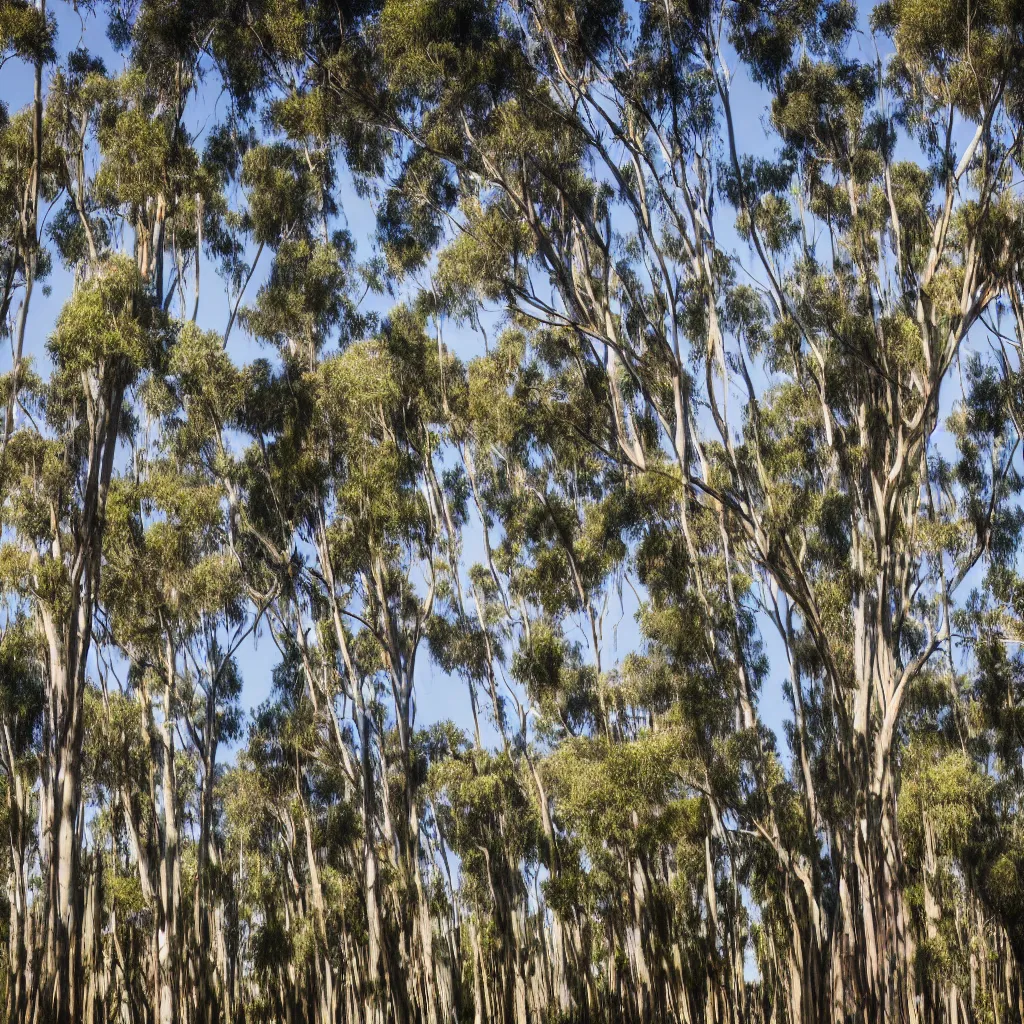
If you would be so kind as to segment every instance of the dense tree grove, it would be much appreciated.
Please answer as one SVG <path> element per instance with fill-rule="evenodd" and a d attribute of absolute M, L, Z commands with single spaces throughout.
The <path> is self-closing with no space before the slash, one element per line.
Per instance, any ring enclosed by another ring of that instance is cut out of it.
<path fill-rule="evenodd" d="M 759 0 L 0 0 L 0 332 L 11 355 L 0 404 L 0 1020 L 36 1024 L 448 1024 L 659 1024 L 1011 1024 L 1024 1018 L 1024 6 L 1012 0 Z M 245 672 L 261 659 L 273 670 L 269 699 L 248 707 Z"/>

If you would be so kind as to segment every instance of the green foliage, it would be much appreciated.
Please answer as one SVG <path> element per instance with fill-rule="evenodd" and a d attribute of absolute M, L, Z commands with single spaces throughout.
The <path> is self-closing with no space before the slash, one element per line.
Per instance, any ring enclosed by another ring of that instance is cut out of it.
<path fill-rule="evenodd" d="M 137 267 L 125 257 L 112 257 L 96 269 L 95 275 L 80 288 L 62 311 L 49 345 L 58 372 L 70 381 L 83 373 L 113 367 L 114 371 L 130 379 L 151 359 L 154 340 L 150 325 L 154 317 L 141 293 Z"/>
<path fill-rule="evenodd" d="M 23 112 L 0 111 L 0 314 L 15 359 L 0 383 L 0 867 L 5 1016 L 106 1019 L 144 1009 L 176 1019 L 434 1021 L 807 1021 L 844 1019 L 1013 1019 L 1024 947 L 1024 653 L 1021 226 L 1022 20 L 1015 4 L 887 0 L 865 18 L 849 0 L 634 5 L 611 0 L 153 2 L 81 9 L 106 27 L 113 58 L 60 49 L 52 14 L 15 0 L 0 6 L 1 57 L 40 88 Z M 34 345 L 50 283 L 68 290 L 41 358 Z M 257 708 L 244 708 L 263 668 L 272 682 Z"/>

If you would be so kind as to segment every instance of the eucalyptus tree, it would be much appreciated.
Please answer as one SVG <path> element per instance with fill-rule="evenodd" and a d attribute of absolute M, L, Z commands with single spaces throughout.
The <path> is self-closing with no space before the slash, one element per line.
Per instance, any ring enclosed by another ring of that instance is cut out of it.
<path fill-rule="evenodd" d="M 125 396 L 160 340 L 160 320 L 140 290 L 137 268 L 125 257 L 112 257 L 96 268 L 95 276 L 81 288 L 63 312 L 52 342 L 56 372 L 37 397 L 44 399 L 50 435 L 28 427 L 11 435 L 9 468 L 5 472 L 5 523 L 17 536 L 6 545 L 6 583 L 27 602 L 44 638 L 47 690 L 40 840 L 45 886 L 42 898 L 46 910 L 40 926 L 39 999 L 60 1020 L 74 1014 L 80 952 L 81 894 L 79 881 L 81 790 L 84 696 L 100 573 L 103 524 Z"/>
<path fill-rule="evenodd" d="M 4 896 L 8 903 L 8 918 L 4 925 L 5 971 L 5 1019 L 16 1019 L 27 1012 L 34 954 L 30 897 L 30 873 L 39 848 L 32 824 L 34 806 L 33 793 L 35 779 L 34 758 L 38 751 L 44 706 L 44 688 L 39 656 L 41 639 L 30 618 L 16 612 L 6 623 L 0 641 L 3 687 L 2 729 L 3 733 L 0 761 L 4 775 L 3 830 L 7 838 L 6 863 L 9 872 Z"/>
<path fill-rule="evenodd" d="M 13 364 L 5 392 L 7 407 L 2 454 L 5 589 L 11 600 L 11 622 L 28 617 L 39 638 L 46 699 L 39 760 L 38 869 L 43 882 L 31 899 L 34 949 L 21 981 L 29 990 L 23 1008 L 27 1019 L 76 1020 L 83 1012 L 83 933 L 89 925 L 82 861 L 85 818 L 82 789 L 84 724 L 110 497 L 118 462 L 137 425 L 130 407 L 144 383 L 160 373 L 174 333 L 166 316 L 176 292 L 184 293 L 164 270 L 165 257 L 198 262 L 197 204 L 216 190 L 216 182 L 205 175 L 183 127 L 185 104 L 194 86 L 195 56 L 187 48 L 150 55 L 145 76 L 134 66 L 116 78 L 84 50 L 75 50 L 53 71 L 44 91 L 42 68 L 56 59 L 54 23 L 44 6 L 6 5 L 3 12 L 4 48 L 29 59 L 35 68 L 35 95 L 28 113 L 5 123 L 4 187 L 17 197 L 20 211 L 5 247 L 4 317 L 21 289 L 12 335 Z M 58 258 L 73 275 L 74 287 L 47 345 L 48 374 L 33 374 L 23 350 L 34 284 Z M 45 248 L 39 215 L 40 197 L 65 204 L 50 223 Z"/>
<path fill-rule="evenodd" d="M 936 433 L 969 336 L 1001 333 L 988 317 L 1015 296 L 1020 30 L 1016 9 L 1001 3 L 964 8 L 910 2 L 881 4 L 870 16 L 875 48 L 858 55 L 854 5 L 707 5 L 445 4 L 390 2 L 357 16 L 306 6 L 301 101 L 333 113 L 340 142 L 354 148 L 344 128 L 356 117 L 392 138 L 396 172 L 382 204 L 382 242 L 395 267 L 415 266 L 449 235 L 436 269 L 454 312 L 470 318 L 480 300 L 501 301 L 513 316 L 547 327 L 577 359 L 614 423 L 615 456 L 632 474 L 672 473 L 681 489 L 678 529 L 690 559 L 709 656 L 725 628 L 740 726 L 750 734 L 761 799 L 755 830 L 786 880 L 787 1011 L 792 1018 L 917 1016 L 919 986 L 897 825 L 899 773 L 895 751 L 909 694 L 952 652 L 952 610 L 975 565 L 995 565 L 1014 549 L 1015 429 L 1003 399 L 952 471 L 936 469 Z M 792 834 L 756 716 L 756 660 L 744 636 L 755 603 L 787 651 L 803 836 Z M 777 148 L 771 158 L 747 156 L 734 113 L 736 61 L 760 93 Z M 725 605 L 716 601 L 694 538 L 694 518 L 717 516 Z M 729 209 L 755 268 L 745 279 L 741 258 L 724 247 Z M 982 399 L 970 383 L 963 396 L 968 411 Z"/>
<path fill-rule="evenodd" d="M 139 480 L 119 482 L 108 520 L 104 589 L 105 625 L 112 660 L 126 660 L 128 696 L 142 705 L 136 724 L 148 753 L 143 785 L 122 778 L 113 799 L 125 828 L 142 890 L 155 922 L 152 938 L 158 991 L 152 995 L 160 1020 L 181 1020 L 200 992 L 209 1000 L 223 984 L 223 935 L 210 925 L 221 910 L 211 886 L 211 873 L 219 858 L 214 832 L 213 790 L 216 784 L 218 744 L 236 733 L 238 676 L 231 656 L 253 627 L 253 616 L 247 613 L 238 565 L 224 542 L 223 492 L 218 483 L 154 457 Z M 183 866 L 188 840 L 185 816 L 191 802 L 198 820 L 193 892 L 184 892 Z"/>
<path fill-rule="evenodd" d="M 477 0 L 259 0 L 243 5 L 143 3 L 95 9 L 124 65 L 117 73 L 83 48 L 62 54 L 46 4 L 0 7 L 1 54 L 28 70 L 29 107 L 0 119 L 0 318 L 12 344 L 0 465 L 0 824 L 6 1020 L 479 1022 L 1012 1021 L 1024 1014 L 1021 802 L 1021 451 L 1020 126 L 1024 29 L 1014 4 L 892 0 L 860 14 L 850 2 L 650 4 Z M 229 745 L 242 737 L 243 653 L 257 638 L 280 651 L 269 699 L 255 710 L 233 767 Z M 28 359 L 44 280 L 70 288 L 39 366 Z M 354 202 L 372 205 L 379 228 L 370 254 L 352 232 Z M 439 673 L 465 701 L 430 724 Z M 777 733 L 767 702 L 780 692 L 788 714 Z M 211 303 L 211 263 L 226 294 Z M 457 360 L 450 340 L 480 347 Z M 637 623 L 620 650 L 619 622 Z"/>
<path fill-rule="evenodd" d="M 437 352 L 411 312 L 398 310 L 375 338 L 351 343 L 342 352 L 321 358 L 303 372 L 299 358 L 285 362 L 284 377 L 263 383 L 256 446 L 251 450 L 244 527 L 282 580 L 272 615 L 283 644 L 297 647 L 307 687 L 360 801 L 364 848 L 361 880 L 369 942 L 362 974 L 365 1003 L 381 1015 L 390 1004 L 395 1014 L 442 1014 L 431 947 L 433 932 L 419 870 L 421 813 L 416 776 L 414 680 L 418 655 L 427 632 L 437 586 L 436 524 L 433 506 L 424 497 L 443 413 L 438 393 Z M 399 888 L 385 891 L 379 878 L 385 869 L 401 880 Z M 354 726 L 356 760 L 345 737 L 346 717 Z M 278 285 L 273 273 L 266 294 Z"/>
<path fill-rule="evenodd" d="M 12 335 L 12 363 L 10 381 L 7 390 L 3 442 L 5 446 L 14 428 L 18 390 L 24 365 L 24 350 L 32 297 L 37 281 L 46 276 L 50 261 L 41 237 L 40 204 L 55 192 L 54 168 L 48 157 L 44 124 L 44 69 L 55 61 L 53 17 L 47 11 L 45 0 L 34 4 L 7 5 L 0 26 L 0 50 L 4 64 L 14 59 L 31 70 L 32 99 L 29 107 L 12 118 L 6 105 L 0 105 L 0 125 L 3 131 L 2 182 L 6 210 L 2 232 L 3 283 L 0 287 L 0 322 L 6 323 L 17 292 L 21 290 Z"/>

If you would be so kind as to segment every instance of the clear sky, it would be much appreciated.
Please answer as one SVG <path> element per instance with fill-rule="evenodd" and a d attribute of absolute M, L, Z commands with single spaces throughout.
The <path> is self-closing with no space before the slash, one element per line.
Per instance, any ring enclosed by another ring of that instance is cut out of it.
<path fill-rule="evenodd" d="M 472 720 L 464 682 L 443 673 L 423 652 L 417 663 L 417 721 L 419 725 L 450 718 L 463 728 L 471 728 Z M 103 20 L 75 10 L 69 3 L 51 1 L 47 8 L 55 14 L 58 26 L 57 47 L 61 61 L 71 51 L 81 46 L 103 59 L 110 73 L 123 67 L 123 57 L 113 49 L 105 35 Z M 46 341 L 71 289 L 71 274 L 56 263 L 44 287 L 34 293 L 25 350 L 41 371 L 46 368 Z M 237 652 L 244 683 L 241 706 L 248 712 L 268 697 L 278 651 L 265 631 Z M 748 152 L 764 152 L 769 144 L 765 102 L 758 89 L 739 75 L 735 81 L 740 142 Z M 614 663 L 637 645 L 638 633 L 634 617 L 637 603 L 629 588 L 624 588 L 621 604 L 617 596 L 609 601 L 603 657 L 605 663 Z M 374 244 L 374 214 L 369 202 L 348 186 L 341 188 L 342 219 L 355 240 L 359 258 L 369 258 Z M 225 287 L 209 260 L 204 260 L 198 322 L 202 328 L 223 331 L 230 313 L 230 299 Z M 220 93 L 220 85 L 212 74 L 190 105 L 188 126 L 196 136 L 196 148 L 202 150 L 203 135 L 225 115 L 226 100 Z M 12 60 L 0 68 L 0 96 L 11 115 L 32 99 L 32 76 L 23 62 Z M 780 727 L 786 711 L 775 673 L 786 670 L 773 656 L 773 676 L 762 698 L 763 719 L 782 736 Z M 236 325 L 232 331 L 228 350 L 237 364 L 272 355 Z M 460 358 L 468 359 L 481 350 L 481 336 L 446 325 L 444 341 Z M 265 252 L 245 296 L 253 298 L 269 268 L 270 258 Z M 404 296 L 394 298 L 369 296 L 368 306 L 382 314 Z M 566 624 L 567 633 L 587 647 L 587 630 Z M 473 542 L 480 542 L 469 530 L 467 558 L 474 561 Z M 12 358 L 9 339 L 3 350 L 3 366 L 9 366 Z M 43 211 L 43 229 L 59 204 Z M 735 249 L 749 265 L 745 245 Z M 415 292 L 416 282 L 409 282 L 407 293 Z M 497 320 L 497 309 L 489 319 Z"/>
<path fill-rule="evenodd" d="M 419 659 L 417 694 L 418 724 L 449 718 L 465 729 L 472 725 L 465 683 L 442 673 L 425 654 Z M 740 148 L 751 155 L 767 155 L 776 145 L 768 126 L 765 95 L 738 70 L 733 84 Z M 58 22 L 58 52 L 63 56 L 80 45 L 103 59 L 111 72 L 122 67 L 122 59 L 105 38 L 101 21 L 79 13 L 62 1 L 52 6 Z M 46 361 L 45 342 L 71 286 L 71 275 L 57 264 L 42 291 L 35 292 L 25 350 L 42 370 Z M 268 696 L 278 651 L 266 633 L 240 649 L 238 657 L 244 680 L 242 705 L 249 712 Z M 780 688 L 787 673 L 784 651 L 766 622 L 763 637 L 772 668 L 761 698 L 761 716 L 784 743 L 782 725 L 789 713 Z M 605 664 L 617 661 L 637 644 L 638 635 L 634 617 L 637 601 L 627 587 L 620 606 L 617 597 L 610 601 L 606 630 Z M 372 207 L 350 187 L 341 188 L 343 220 L 356 242 L 359 258 L 367 258 L 373 250 L 374 222 Z M 203 262 L 199 326 L 222 331 L 229 317 L 229 297 L 212 264 Z M 225 113 L 225 102 L 214 76 L 210 76 L 192 105 L 188 126 L 197 135 L 196 148 L 202 149 L 203 136 Z M 11 114 L 31 100 L 32 78 L 22 62 L 10 61 L 0 69 L 0 96 Z M 236 326 L 232 332 L 228 351 L 238 364 L 270 354 Z M 479 335 L 447 325 L 444 340 L 462 359 L 471 358 L 482 347 Z M 748 247 L 733 236 L 719 238 L 722 244 L 736 253 L 747 272 L 758 278 Z M 246 294 L 254 297 L 269 267 L 269 256 L 265 253 Z M 395 299 L 369 296 L 370 307 L 383 314 Z M 874 45 L 869 36 L 859 37 L 863 58 L 874 58 Z M 586 646 L 587 631 L 567 629 Z M 11 364 L 9 343 L 4 346 L 4 364 Z M 410 282 L 408 293 L 415 291 L 415 282 Z M 475 543 L 471 530 L 468 543 Z M 466 553 L 473 560 L 472 547 Z"/>

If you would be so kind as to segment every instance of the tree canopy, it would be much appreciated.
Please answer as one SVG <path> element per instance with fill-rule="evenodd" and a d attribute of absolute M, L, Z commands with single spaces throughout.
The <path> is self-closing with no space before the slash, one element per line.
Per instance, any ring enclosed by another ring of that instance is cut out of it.
<path fill-rule="evenodd" d="M 0 80 L 21 98 L 0 105 L 0 333 L 11 356 L 0 393 L 0 1019 L 35 1024 L 448 1024 L 818 1024 L 1009 1024 L 1024 1016 L 1024 9 L 1008 0 L 888 0 L 868 8 L 845 0 L 245 0 L 0 0 Z M 250 700 L 257 659 L 271 682 L 265 701 Z"/>

